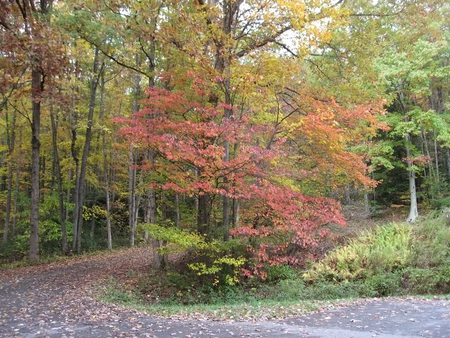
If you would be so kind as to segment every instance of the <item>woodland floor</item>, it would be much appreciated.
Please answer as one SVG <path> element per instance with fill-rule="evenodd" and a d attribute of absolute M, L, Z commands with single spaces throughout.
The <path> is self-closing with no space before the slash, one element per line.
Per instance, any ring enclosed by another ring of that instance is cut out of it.
<path fill-rule="evenodd" d="M 95 299 L 93 292 L 99 284 L 106 283 L 109 276 L 120 277 L 131 269 L 141 269 L 152 258 L 148 248 L 136 248 L 116 252 L 43 265 L 0 271 L 0 337 L 213 337 L 340 337 L 450 337 L 450 301 L 439 299 L 430 300 L 420 299 L 380 299 L 357 301 L 311 313 L 277 320 L 229 321 L 217 321 L 195 318 L 160 318 L 110 304 L 104 304 Z"/>

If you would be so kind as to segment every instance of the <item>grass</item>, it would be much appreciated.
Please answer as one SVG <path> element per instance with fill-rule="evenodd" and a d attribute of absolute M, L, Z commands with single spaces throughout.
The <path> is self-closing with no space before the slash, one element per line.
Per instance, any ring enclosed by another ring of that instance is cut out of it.
<path fill-rule="evenodd" d="M 258 299 L 250 295 L 243 301 L 230 300 L 232 302 L 216 302 L 212 304 L 196 304 L 186 305 L 175 302 L 169 302 L 162 304 L 154 303 L 150 304 L 143 299 L 142 295 L 134 291 L 128 290 L 123 290 L 117 280 L 111 278 L 102 286 L 98 286 L 97 290 L 101 301 L 114 303 L 127 307 L 147 312 L 149 314 L 159 317 L 167 317 L 185 319 L 197 319 L 249 321 L 254 320 L 267 320 L 277 318 L 284 318 L 325 308 L 334 306 L 339 300 L 326 301 L 322 300 L 303 300 L 296 298 L 278 298 Z"/>

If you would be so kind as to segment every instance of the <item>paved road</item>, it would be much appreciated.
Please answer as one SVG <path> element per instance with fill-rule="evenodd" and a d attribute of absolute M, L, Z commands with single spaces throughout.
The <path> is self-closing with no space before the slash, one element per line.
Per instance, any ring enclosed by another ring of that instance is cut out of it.
<path fill-rule="evenodd" d="M 85 292 L 80 291 L 82 286 L 89 282 L 95 281 L 97 277 L 113 271 L 117 272 L 127 267 L 119 267 L 111 263 L 111 258 L 76 262 L 66 265 L 57 265 L 6 273 L 0 270 L 0 300 L 0 337 L 156 337 L 161 338 L 180 337 L 262 337 L 355 338 L 378 337 L 386 338 L 445 337 L 450 338 L 450 300 L 400 299 L 381 299 L 355 302 L 353 304 L 281 320 L 253 322 L 218 322 L 203 320 L 184 321 L 175 319 L 164 319 L 152 317 L 142 313 L 130 311 L 113 305 L 99 303 Z M 145 261 L 144 257 L 139 257 L 134 263 Z"/>

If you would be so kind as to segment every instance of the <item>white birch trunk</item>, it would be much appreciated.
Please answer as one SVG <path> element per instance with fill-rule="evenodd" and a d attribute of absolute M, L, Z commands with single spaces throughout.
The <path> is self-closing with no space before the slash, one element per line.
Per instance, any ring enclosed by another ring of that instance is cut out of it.
<path fill-rule="evenodd" d="M 416 184 L 414 168 L 413 170 L 412 165 L 410 161 L 411 153 L 409 145 L 409 134 L 406 137 L 406 148 L 408 168 L 409 187 L 410 195 L 410 211 L 406 221 L 410 223 L 414 223 L 418 217 L 417 196 Z"/>

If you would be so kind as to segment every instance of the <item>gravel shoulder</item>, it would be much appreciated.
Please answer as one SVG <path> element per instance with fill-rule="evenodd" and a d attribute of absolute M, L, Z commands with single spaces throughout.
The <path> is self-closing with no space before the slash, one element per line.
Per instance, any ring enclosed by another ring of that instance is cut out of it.
<path fill-rule="evenodd" d="M 390 338 L 395 337 L 439 337 L 450 338 L 450 300 L 440 299 L 407 299 L 393 298 L 358 301 L 315 312 L 280 320 L 243 322 L 235 321 L 184 320 L 172 318 L 157 318 L 138 311 L 133 311 L 111 304 L 104 304 L 96 300 L 89 291 L 96 283 L 111 275 L 117 276 L 130 270 L 144 267 L 147 262 L 151 261 L 151 252 L 145 248 L 137 248 L 81 259 L 77 259 L 46 265 L 0 271 L 0 337 L 158 337 L 162 338 L 177 337 L 280 337 L 338 338 L 353 337 L 357 338 L 374 337 Z"/>

